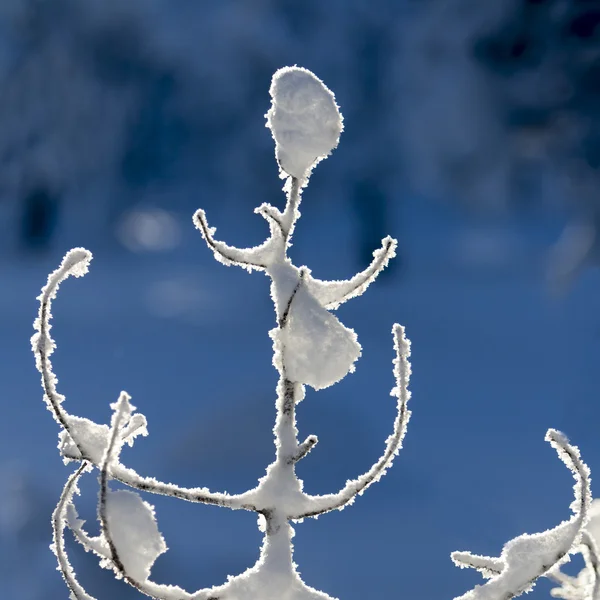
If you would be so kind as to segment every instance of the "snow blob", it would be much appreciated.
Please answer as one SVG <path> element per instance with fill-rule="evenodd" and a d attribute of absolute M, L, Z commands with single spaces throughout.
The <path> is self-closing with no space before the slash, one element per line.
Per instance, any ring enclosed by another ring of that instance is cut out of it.
<path fill-rule="evenodd" d="M 321 80 L 308 70 L 300 67 L 286 67 L 279 70 L 274 74 L 270 91 L 272 105 L 267 114 L 267 126 L 271 129 L 276 145 L 276 156 L 283 175 L 288 175 L 303 180 L 307 178 L 315 164 L 327 157 L 338 144 L 340 135 L 343 129 L 342 118 L 333 94 Z"/>

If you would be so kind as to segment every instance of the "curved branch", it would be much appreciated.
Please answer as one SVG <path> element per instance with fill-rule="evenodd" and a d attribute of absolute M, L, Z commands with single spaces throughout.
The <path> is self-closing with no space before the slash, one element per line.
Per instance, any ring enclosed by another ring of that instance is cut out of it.
<path fill-rule="evenodd" d="M 257 508 L 251 503 L 246 501 L 247 493 L 232 495 L 224 493 L 212 492 L 206 488 L 192 488 L 180 487 L 176 485 L 159 481 L 151 477 L 140 476 L 137 472 L 119 463 L 110 467 L 110 476 L 119 481 L 135 489 L 155 494 L 169 496 L 191 502 L 216 505 L 236 510 L 241 509 L 258 512 Z"/>
<path fill-rule="evenodd" d="M 408 359 L 410 355 L 410 341 L 406 338 L 403 326 L 395 324 L 392 330 L 396 355 L 394 361 L 394 372 L 396 380 L 396 386 L 390 394 L 398 398 L 397 411 L 393 432 L 386 441 L 386 447 L 384 453 L 369 471 L 355 480 L 348 481 L 345 487 L 337 493 L 320 496 L 307 496 L 307 503 L 308 509 L 288 517 L 295 520 L 319 515 L 337 509 L 341 509 L 346 505 L 353 502 L 357 495 L 362 494 L 366 488 L 380 479 L 391 465 L 395 457 L 401 448 L 411 414 L 407 407 L 410 396 L 408 386 L 411 369 Z"/>
<path fill-rule="evenodd" d="M 598 549 L 596 544 L 593 538 L 586 529 L 582 532 L 579 550 L 584 558 L 585 568 L 575 577 L 567 575 L 561 571 L 558 567 L 547 573 L 545 576 L 556 583 L 560 586 L 551 590 L 551 596 L 571 600 L 600 600 L 600 563 Z"/>
<path fill-rule="evenodd" d="M 298 462 L 304 458 L 314 447 L 318 443 L 318 439 L 316 435 L 311 435 L 306 438 L 306 440 L 299 445 L 297 450 L 295 454 L 287 460 L 287 464 L 293 464 Z"/>
<path fill-rule="evenodd" d="M 121 396 L 117 404 L 112 420 L 110 432 L 110 440 L 102 464 L 100 476 L 99 508 L 98 513 L 101 530 L 101 534 L 107 545 L 109 552 L 109 559 L 117 575 L 121 577 L 131 586 L 140 592 L 146 595 L 159 600 L 168 600 L 167 598 L 147 593 L 144 589 L 143 583 L 138 581 L 128 574 L 111 534 L 109 524 L 107 512 L 108 481 L 109 479 L 109 466 L 113 459 L 113 452 L 117 457 L 117 462 L 120 451 L 118 442 L 119 436 L 119 432 L 125 413 Z"/>
<path fill-rule="evenodd" d="M 378 276 L 396 254 L 397 241 L 389 236 L 382 240 L 382 247 L 373 252 L 373 261 L 366 269 L 348 280 L 336 281 L 324 281 L 311 277 L 307 278 L 307 287 L 326 309 L 337 309 L 341 304 L 354 297 L 361 295 L 365 290 Z"/>
<path fill-rule="evenodd" d="M 87 273 L 92 256 L 90 252 L 82 248 L 75 248 L 67 253 L 58 268 L 49 275 L 47 284 L 43 288 L 39 297 L 40 305 L 38 316 L 34 323 L 35 334 L 31 338 L 32 347 L 36 360 L 36 366 L 41 374 L 45 400 L 56 421 L 60 424 L 77 450 L 78 454 L 66 454 L 67 459 L 85 462 L 100 468 L 100 457 L 92 455 L 91 450 L 82 444 L 72 427 L 74 421 L 84 421 L 99 430 L 105 426 L 95 425 L 90 421 L 71 416 L 62 406 L 64 398 L 56 389 L 57 378 L 53 371 L 50 357 L 56 346 L 50 334 L 51 305 L 61 283 L 70 276 L 80 277 Z M 205 488 L 183 488 L 172 484 L 160 482 L 153 478 L 140 476 L 135 471 L 117 463 L 110 468 L 110 475 L 127 485 L 147 492 L 176 497 L 192 502 L 218 505 L 234 509 L 244 509 L 256 511 L 254 506 L 243 501 L 243 495 L 237 496 L 212 492 Z M 134 436 L 141 425 L 140 421 L 132 420 L 129 428 L 125 428 L 122 433 L 124 442 Z"/>
<path fill-rule="evenodd" d="M 115 455 L 117 462 L 122 443 L 119 433 L 127 407 L 119 398 L 111 424 L 111 432 L 110 441 L 102 465 L 100 477 L 99 508 L 98 512 L 102 535 L 108 548 L 108 558 L 116 573 L 127 583 L 141 593 L 156 600 L 169 600 L 176 597 L 180 600 L 218 600 L 209 588 L 192 594 L 176 586 L 157 584 L 148 580 L 142 581 L 132 576 L 128 571 L 120 555 L 111 533 L 108 515 L 108 493 L 109 467 Z"/>
<path fill-rule="evenodd" d="M 213 252 L 216 259 L 227 266 L 234 265 L 239 266 L 249 271 L 254 270 L 265 270 L 268 266 L 264 261 L 264 254 L 271 242 L 271 237 L 262 244 L 254 248 L 242 249 L 227 245 L 223 242 L 215 240 L 213 236 L 217 229 L 209 226 L 204 209 L 198 209 L 193 216 L 193 221 L 197 229 L 199 229 L 208 246 Z"/>
<path fill-rule="evenodd" d="M 51 310 L 52 301 L 56 296 L 60 284 L 70 276 L 81 277 L 87 273 L 92 254 L 84 248 L 76 248 L 67 252 L 59 267 L 49 275 L 47 283 L 42 289 L 41 294 L 38 298 L 40 305 L 38 316 L 34 322 L 34 328 L 36 332 L 31 339 L 32 348 L 36 361 L 36 367 L 42 376 L 42 385 L 44 392 L 44 398 L 55 419 L 71 437 L 76 446 L 80 449 L 78 444 L 71 434 L 70 425 L 68 421 L 68 413 L 61 407 L 65 397 L 57 392 L 56 385 L 57 379 L 52 369 L 50 357 L 56 346 L 50 334 L 51 326 L 50 321 L 52 317 Z"/>
<path fill-rule="evenodd" d="M 461 568 L 472 568 L 480 572 L 484 578 L 490 578 L 499 575 L 504 567 L 504 563 L 501 559 L 492 557 L 477 555 L 467 551 L 456 551 L 451 553 L 451 558 L 455 565 Z"/>
<path fill-rule="evenodd" d="M 549 429 L 546 434 L 545 440 L 549 442 L 555 450 L 560 458 L 571 471 L 575 480 L 574 489 L 575 500 L 571 508 L 575 514 L 572 520 L 578 522 L 582 525 L 586 523 L 588 519 L 588 514 L 591 502 L 590 475 L 590 471 L 588 467 L 581 459 L 579 450 L 576 446 L 572 446 L 564 434 L 554 429 Z"/>
<path fill-rule="evenodd" d="M 287 195 L 286 206 L 279 220 L 285 242 L 286 248 L 293 233 L 296 222 L 300 216 L 298 208 L 301 201 L 301 196 L 302 182 L 296 177 L 290 176 L 285 184 L 284 189 Z"/>
<path fill-rule="evenodd" d="M 600 600 L 600 562 L 598 548 L 593 538 L 588 531 L 584 531 L 581 540 L 582 552 L 586 565 L 591 576 L 591 583 L 589 589 L 591 593 L 591 600 Z"/>
<path fill-rule="evenodd" d="M 540 533 L 520 535 L 506 543 L 499 558 L 476 557 L 502 568 L 495 574 L 489 568 L 487 575 L 490 579 L 484 584 L 477 587 L 454 600 L 489 600 L 495 598 L 513 598 L 531 590 L 539 578 L 546 575 L 552 578 L 559 579 L 557 567 L 565 561 L 567 556 L 576 550 L 581 541 L 582 528 L 587 521 L 589 505 L 591 501 L 589 469 L 580 458 L 579 450 L 570 444 L 565 436 L 556 430 L 549 429 L 545 438 L 555 449 L 559 457 L 571 469 L 575 482 L 574 488 L 575 499 L 571 506 L 574 515 L 568 520 L 553 528 Z M 467 553 L 458 553 L 459 558 Z"/>
<path fill-rule="evenodd" d="M 67 554 L 64 541 L 64 530 L 66 523 L 66 511 L 76 490 L 78 481 L 85 471 L 91 467 L 85 462 L 70 476 L 65 485 L 62 492 L 58 503 L 52 517 L 53 543 L 53 550 L 57 558 L 58 563 L 58 567 L 72 595 L 75 600 L 94 600 L 77 581 L 75 574 Z"/>

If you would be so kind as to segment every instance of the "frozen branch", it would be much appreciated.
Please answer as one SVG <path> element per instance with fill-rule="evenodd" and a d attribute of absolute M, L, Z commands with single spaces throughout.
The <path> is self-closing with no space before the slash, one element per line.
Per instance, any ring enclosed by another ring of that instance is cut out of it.
<path fill-rule="evenodd" d="M 281 69 L 275 74 L 271 88 L 273 103 L 266 119 L 276 143 L 276 155 L 285 181 L 286 204 L 283 211 L 264 203 L 254 211 L 267 220 L 271 234 L 261 245 L 243 250 L 217 240 L 203 210 L 196 211 L 193 221 L 218 261 L 250 270 L 263 270 L 270 278 L 277 325 L 270 333 L 274 349 L 273 363 L 279 372 L 274 430 L 276 449 L 275 459 L 255 488 L 237 496 L 213 493 L 205 488 L 183 488 L 142 476 L 120 463 L 122 444 L 131 444 L 138 435 L 147 435 L 146 419 L 129 404 L 129 396 L 123 392 L 115 405 L 110 427 L 68 413 L 62 406 L 48 358 L 55 346 L 49 334 L 50 304 L 61 281 L 70 275 L 84 275 L 92 254 L 79 248 L 69 253 L 42 291 L 40 312 L 32 342 L 48 405 L 63 428 L 60 438 L 60 452 L 68 460 L 82 461 L 85 468 L 98 467 L 100 474 L 98 515 L 101 534 L 94 539 L 83 530 L 68 492 L 60 507 L 57 527 L 64 529 L 64 506 L 72 507 L 70 523 L 76 540 L 139 592 L 157 600 L 281 600 L 333 600 L 303 583 L 294 564 L 291 520 L 321 514 L 346 505 L 384 474 L 401 446 L 410 414 L 407 407 L 410 345 L 401 326 L 393 326 L 395 350 L 394 369 L 398 413 L 383 455 L 362 477 L 348 483 L 339 493 L 320 497 L 305 494 L 294 467 L 318 442 L 313 434 L 299 444 L 294 407 L 304 398 L 306 384 L 317 390 L 332 385 L 353 371 L 362 350 L 354 331 L 344 326 L 329 310 L 362 293 L 395 254 L 396 241 L 386 237 L 369 268 L 347 281 L 325 282 L 311 278 L 307 267 L 296 267 L 286 254 L 300 213 L 301 190 L 306 186 L 313 167 L 337 146 L 343 122 L 331 91 L 314 74 L 298 67 Z M 155 521 L 154 509 L 133 491 L 108 489 L 112 478 L 135 489 L 208 504 L 258 512 L 265 538 L 257 564 L 219 587 L 189 593 L 176 587 L 150 582 L 151 566 L 167 547 Z M 79 590 L 67 562 L 58 546 L 59 561 L 71 589 Z M 86 595 L 77 600 L 93 600 Z"/>
<path fill-rule="evenodd" d="M 119 492 L 126 495 L 128 508 L 134 502 L 134 510 L 123 517 L 129 521 L 128 528 L 134 527 L 133 532 L 128 531 L 124 533 L 133 533 L 133 539 L 118 543 L 111 530 L 111 521 L 117 516 L 111 508 L 114 500 L 110 498 L 120 493 L 111 493 L 108 488 L 110 466 L 113 461 L 118 461 L 123 442 L 120 431 L 127 421 L 131 411 L 128 394 L 122 392 L 115 406 L 111 422 L 110 439 L 102 464 L 100 476 L 99 508 L 98 512 L 102 535 L 108 552 L 109 561 L 116 574 L 139 592 L 157 600 L 192 600 L 192 598 L 208 598 L 211 590 L 203 590 L 192 595 L 178 587 L 157 584 L 149 581 L 150 570 L 157 557 L 166 550 L 166 545 L 156 526 L 152 508 L 142 502 L 138 496 L 129 492 Z M 147 543 L 146 536 L 150 538 L 150 549 L 142 547 Z M 140 512 L 142 516 L 142 530 L 135 530 L 136 527 L 140 527 Z M 135 515 L 138 522 L 130 522 Z"/>
<path fill-rule="evenodd" d="M 116 454 L 117 460 L 120 453 L 120 447 L 118 447 L 119 431 L 123 422 L 127 416 L 128 406 L 128 397 L 123 391 L 116 404 L 114 413 L 111 420 L 110 439 L 101 468 L 100 475 L 99 509 L 98 513 L 101 527 L 101 532 L 109 548 L 111 560 L 118 575 L 123 576 L 128 583 L 139 589 L 139 585 L 131 578 L 127 576 L 124 565 L 120 557 L 116 546 L 112 538 L 108 524 L 107 509 L 108 480 L 109 476 L 109 466 L 112 462 L 113 458 L 113 453 Z"/>
<path fill-rule="evenodd" d="M 90 252 L 82 248 L 76 248 L 67 253 L 58 269 L 51 273 L 39 297 L 40 305 L 38 316 L 34 323 L 35 333 L 31 339 L 32 347 L 36 360 L 36 365 L 41 374 L 45 400 L 56 421 L 62 426 L 64 433 L 61 437 L 61 452 L 66 459 L 88 462 L 99 468 L 102 457 L 107 448 L 109 437 L 109 428 L 105 425 L 96 424 L 87 419 L 71 415 L 64 408 L 63 403 L 65 399 L 56 389 L 57 378 L 53 371 L 50 356 L 56 347 L 50 333 L 51 327 L 51 305 L 61 283 L 70 276 L 80 277 L 87 273 L 92 256 Z M 243 495 L 233 496 L 223 493 L 214 493 L 205 488 L 186 488 L 162 482 L 150 477 L 144 477 L 117 462 L 110 465 L 110 476 L 134 488 L 152 493 L 180 498 L 187 501 L 218 505 L 234 509 L 256 510 L 254 506 L 244 501 Z M 123 429 L 119 432 L 121 443 L 125 442 L 131 444 L 137 435 L 146 434 L 146 420 L 142 414 L 134 414 L 128 419 Z"/>
<path fill-rule="evenodd" d="M 455 565 L 461 568 L 472 568 L 480 572 L 484 578 L 490 578 L 499 575 L 504 567 L 504 564 L 501 559 L 476 555 L 469 552 L 462 552 L 456 551 L 451 554 L 451 558 Z"/>
<path fill-rule="evenodd" d="M 547 577 L 557 583 L 558 587 L 552 589 L 550 594 L 554 597 L 561 598 L 565 600 L 600 600 L 600 565 L 598 549 L 594 539 L 587 529 L 582 532 L 580 545 L 578 549 L 581 553 L 584 559 L 585 565 L 584 569 L 575 577 L 564 574 L 558 567 L 547 574 Z"/>
<path fill-rule="evenodd" d="M 320 515 L 335 509 L 342 509 L 346 505 L 353 502 L 357 495 L 362 494 L 366 488 L 380 479 L 391 465 L 401 446 L 404 438 L 411 413 L 408 409 L 408 401 L 410 397 L 408 386 L 411 369 L 408 359 L 410 355 L 410 343 L 405 335 L 403 326 L 395 324 L 393 328 L 394 344 L 396 355 L 394 361 L 394 373 L 396 381 L 396 387 L 392 390 L 391 395 L 397 397 L 397 414 L 392 435 L 387 439 L 384 453 L 368 472 L 355 480 L 348 481 L 345 487 L 337 493 L 320 496 L 310 496 L 309 504 L 310 508 L 297 514 L 290 515 L 291 520 Z"/>
<path fill-rule="evenodd" d="M 323 306 L 328 309 L 337 309 L 341 304 L 354 297 L 361 295 L 387 265 L 390 260 L 396 255 L 397 241 L 389 236 L 382 240 L 382 247 L 373 253 L 374 259 L 366 269 L 348 280 L 342 281 L 324 281 L 316 279 L 311 276 L 307 277 L 307 287 Z"/>
<path fill-rule="evenodd" d="M 65 546 L 64 537 L 64 531 L 66 523 L 66 511 L 72 500 L 73 495 L 77 488 L 78 481 L 85 471 L 89 470 L 90 466 L 84 463 L 70 476 L 66 483 L 62 492 L 58 503 L 52 517 L 53 541 L 52 548 L 57 558 L 58 563 L 58 567 L 72 595 L 75 600 L 96 600 L 90 596 L 78 582 L 74 571 L 68 557 Z"/>
<path fill-rule="evenodd" d="M 582 552 L 589 576 L 591 580 L 588 591 L 591 592 L 591 600 L 600 600 L 600 556 L 597 545 L 595 541 L 588 531 L 584 531 L 582 535 L 581 546 L 582 544 Z"/>
<path fill-rule="evenodd" d="M 286 249 L 293 232 L 296 222 L 300 216 L 299 207 L 301 196 L 302 182 L 297 178 L 292 176 L 288 179 L 284 188 L 286 192 L 287 196 L 286 206 L 280 218 L 280 223 L 285 243 Z"/>
<path fill-rule="evenodd" d="M 249 271 L 256 270 L 265 270 L 274 264 L 285 260 L 287 248 L 297 219 L 300 215 L 298 208 L 300 201 L 300 183 L 296 178 L 290 177 L 283 188 L 287 194 L 286 206 L 283 213 L 266 202 L 255 209 L 255 213 L 259 214 L 266 219 L 270 227 L 270 236 L 261 244 L 252 248 L 240 249 L 214 239 L 215 228 L 209 226 L 204 209 L 198 209 L 194 215 L 193 220 L 195 225 L 200 231 L 204 239 L 218 261 L 228 266 L 233 265 L 239 266 Z"/>
<path fill-rule="evenodd" d="M 31 337 L 31 342 L 36 361 L 36 367 L 42 376 L 42 385 L 44 392 L 44 398 L 55 419 L 69 435 L 70 429 L 66 412 L 61 405 L 65 397 L 57 392 L 56 386 L 57 380 L 49 357 L 57 347 L 50 335 L 51 305 L 61 283 L 70 276 L 80 277 L 86 274 L 93 255 L 88 250 L 81 248 L 76 248 L 69 251 L 65 256 L 59 267 L 49 275 L 47 283 L 42 289 L 41 295 L 37 298 L 40 302 L 38 316 L 34 323 L 35 334 Z"/>
<path fill-rule="evenodd" d="M 176 586 L 159 584 L 148 580 L 144 581 L 136 581 L 137 589 L 142 593 L 152 598 L 170 600 L 218 600 L 212 589 L 208 589 L 200 590 L 194 593 L 190 593 Z M 73 533 L 75 540 L 81 544 L 86 551 L 90 551 L 99 557 L 103 566 L 114 569 L 115 567 L 111 559 L 111 554 L 105 539 L 101 536 L 97 537 L 90 536 L 82 527 L 83 522 L 78 520 L 76 512 L 72 504 L 71 506 L 73 515 L 68 519 L 67 524 Z"/>
<path fill-rule="evenodd" d="M 550 530 L 534 534 L 524 534 L 511 540 L 505 545 L 499 558 L 484 557 L 462 552 L 451 554 L 455 563 L 462 567 L 473 567 L 484 572 L 484 576 L 489 577 L 489 581 L 454 600 L 496 600 L 500 598 L 513 598 L 531 590 L 538 578 L 549 573 L 554 573 L 557 566 L 563 563 L 569 554 L 575 551 L 580 542 L 583 528 L 587 522 L 589 508 L 591 500 L 589 468 L 581 461 L 579 450 L 570 444 L 564 435 L 556 430 L 549 429 L 545 438 L 555 449 L 559 457 L 570 469 L 575 480 L 574 491 L 575 498 L 571 506 L 574 515 L 571 519 Z"/>
<path fill-rule="evenodd" d="M 316 435 L 311 435 L 303 442 L 299 444 L 297 453 L 288 459 L 288 464 L 292 464 L 298 462 L 306 456 L 314 447 L 318 443 L 318 439 Z"/>
<path fill-rule="evenodd" d="M 192 218 L 195 225 L 200 231 L 209 248 L 212 250 L 216 259 L 227 266 L 234 265 L 239 266 L 249 271 L 254 270 L 265 270 L 267 266 L 263 261 L 265 251 L 270 247 L 270 238 L 265 242 L 259 246 L 247 249 L 241 249 L 228 245 L 223 242 L 215 240 L 213 236 L 217 228 L 211 228 L 208 224 L 204 210 L 198 209 Z"/>

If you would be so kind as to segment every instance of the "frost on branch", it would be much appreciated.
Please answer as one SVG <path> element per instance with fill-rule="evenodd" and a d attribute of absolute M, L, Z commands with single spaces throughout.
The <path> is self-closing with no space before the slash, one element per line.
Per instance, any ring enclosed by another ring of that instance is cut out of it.
<path fill-rule="evenodd" d="M 479 570 L 489 581 L 454 600 L 496 600 L 504 598 L 513 598 L 531 590 L 537 579 L 555 569 L 565 562 L 580 542 L 583 528 L 587 523 L 591 498 L 590 491 L 590 475 L 588 467 L 582 462 L 577 447 L 570 445 L 566 437 L 560 432 L 550 429 L 546 435 L 546 440 L 554 447 L 562 461 L 569 467 L 575 480 L 574 491 L 575 498 L 571 505 L 573 516 L 556 527 L 541 533 L 531 534 L 524 534 L 506 543 L 499 558 L 474 555 L 468 552 L 453 552 L 452 558 L 456 565 L 462 568 L 470 567 Z"/>
<path fill-rule="evenodd" d="M 320 497 L 306 494 L 295 472 L 295 465 L 317 445 L 317 436 L 310 435 L 301 443 L 297 437 L 295 407 L 304 397 L 306 384 L 317 390 L 332 385 L 352 371 L 361 351 L 355 332 L 342 324 L 330 311 L 346 301 L 363 293 L 395 254 L 396 241 L 387 236 L 367 269 L 344 281 L 322 281 L 313 277 L 309 268 L 293 265 L 287 253 L 299 214 L 301 192 L 314 165 L 336 148 L 342 128 L 342 119 L 332 93 L 316 76 L 304 69 L 295 67 L 278 70 L 271 86 L 272 106 L 266 117 L 275 139 L 277 160 L 287 180 L 284 189 L 287 199 L 284 211 L 264 203 L 254 211 L 268 221 L 269 237 L 254 248 L 240 249 L 217 240 L 203 210 L 196 211 L 194 222 L 219 262 L 265 272 L 271 279 L 271 296 L 275 305 L 276 327 L 270 332 L 274 348 L 274 365 L 281 375 L 277 388 L 275 434 L 276 457 L 254 489 L 238 495 L 211 492 L 205 488 L 185 488 L 143 476 L 120 463 L 123 444 L 132 444 L 138 435 L 147 435 L 146 418 L 135 411 L 124 391 L 112 408 L 111 426 L 70 414 L 64 407 L 49 357 L 56 346 L 50 335 L 51 303 L 61 282 L 69 276 L 85 274 L 92 255 L 85 249 L 71 250 L 43 289 L 32 345 L 48 406 L 61 426 L 59 448 L 64 460 L 81 462 L 81 467 L 69 478 L 54 515 L 55 548 L 60 569 L 74 599 L 94 600 L 78 583 L 65 551 L 63 532 L 69 526 L 76 540 L 127 583 L 149 597 L 170 600 L 330 600 L 329 596 L 302 583 L 293 560 L 292 529 L 290 522 L 344 507 L 384 474 L 400 448 L 408 420 L 409 344 L 400 325 L 394 326 L 396 395 L 398 415 L 382 456 L 369 470 L 338 493 Z M 110 489 L 112 479 L 139 490 L 257 513 L 265 537 L 257 565 L 219 586 L 190 593 L 175 586 L 154 584 L 150 578 L 152 564 L 167 548 L 155 519 L 154 510 L 134 491 Z M 98 511 L 100 536 L 88 535 L 72 501 L 78 480 L 85 471 L 94 468 L 100 472 Z"/>
<path fill-rule="evenodd" d="M 299 282 L 291 305 L 286 317 L 286 327 L 272 330 L 273 339 L 280 344 L 283 349 L 287 375 L 290 379 L 310 386 L 317 390 L 333 385 L 354 369 L 354 362 L 360 357 L 361 349 L 354 331 L 344 326 L 337 318 L 324 308 L 308 290 L 302 278 Z"/>
<path fill-rule="evenodd" d="M 550 592 L 552 596 L 566 600 L 600 600 L 600 556 L 598 543 L 600 539 L 600 499 L 594 499 L 591 504 L 589 511 L 589 520 L 582 534 L 581 543 L 575 550 L 582 554 L 585 567 L 574 577 L 562 573 L 558 567 L 549 576 L 559 585 Z"/>
<path fill-rule="evenodd" d="M 397 414 L 381 455 L 368 470 L 336 492 L 319 496 L 307 494 L 295 472 L 296 465 L 318 444 L 313 434 L 299 442 L 295 406 L 304 399 L 306 384 L 317 390 L 333 385 L 352 371 L 362 351 L 354 331 L 341 323 L 331 312 L 344 302 L 362 294 L 395 255 L 397 241 L 387 236 L 373 255 L 373 262 L 363 271 L 346 280 L 324 281 L 315 278 L 308 267 L 294 265 L 287 254 L 300 212 L 301 191 L 306 188 L 312 167 L 336 148 L 343 123 L 332 93 L 310 71 L 295 67 L 278 70 L 271 85 L 272 107 L 266 115 L 276 143 L 276 153 L 285 181 L 286 204 L 283 210 L 264 203 L 254 211 L 268 222 L 269 234 L 265 241 L 252 248 L 239 248 L 217 240 L 204 211 L 199 209 L 192 218 L 214 256 L 221 263 L 264 272 L 271 279 L 271 295 L 275 310 L 275 326 L 269 333 L 273 341 L 273 363 L 279 374 L 275 406 L 275 458 L 254 488 L 238 495 L 214 492 L 202 487 L 186 488 L 139 474 L 121 463 L 121 447 L 148 433 L 145 416 L 135 412 L 125 391 L 114 404 L 110 426 L 69 414 L 56 387 L 57 380 L 49 358 L 56 346 L 50 335 L 51 303 L 59 286 L 69 275 L 80 276 L 86 272 L 92 255 L 82 248 L 70 251 L 42 291 L 32 344 L 47 404 L 61 428 L 59 450 L 65 462 L 81 462 L 78 470 L 69 477 L 53 516 L 54 549 L 60 570 L 74 600 L 94 600 L 78 582 L 66 552 L 63 530 L 70 527 L 76 541 L 99 558 L 101 565 L 114 571 L 115 575 L 147 597 L 164 600 L 332 600 L 331 596 L 307 586 L 301 579 L 293 559 L 293 523 L 346 507 L 388 471 L 402 446 L 409 420 L 410 344 L 401 325 L 393 325 L 395 387 L 390 394 L 396 399 Z M 215 587 L 189 592 L 176 586 L 153 583 L 150 578 L 154 562 L 167 548 L 156 521 L 154 509 L 132 490 L 111 490 L 114 480 L 140 491 L 256 513 L 264 538 L 258 561 L 253 567 Z M 556 567 L 587 538 L 580 533 L 586 521 L 589 498 L 589 474 L 578 453 L 561 434 L 550 429 L 547 438 L 576 475 L 574 517 L 551 531 L 512 539 L 497 559 L 462 553 L 452 555 L 457 565 L 477 568 L 490 581 L 465 595 L 460 600 L 505 600 L 528 590 L 543 573 L 562 581 L 565 594 L 575 587 Z M 99 472 L 98 517 L 101 532 L 96 537 L 87 533 L 73 503 L 79 477 L 94 468 Z M 596 557 L 595 544 L 587 543 L 587 556 Z M 597 576 L 585 589 L 597 589 Z"/>

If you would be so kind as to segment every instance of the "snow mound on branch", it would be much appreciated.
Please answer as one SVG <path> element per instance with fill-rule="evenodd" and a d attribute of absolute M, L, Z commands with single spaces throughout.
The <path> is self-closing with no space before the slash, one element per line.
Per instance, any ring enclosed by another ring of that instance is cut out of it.
<path fill-rule="evenodd" d="M 157 558 L 167 550 L 166 544 L 158 529 L 153 507 L 143 501 L 137 493 L 123 490 L 108 493 L 107 500 L 107 516 L 113 542 L 128 575 L 134 579 L 141 582 L 147 581 L 152 567 Z"/>
<path fill-rule="evenodd" d="M 307 178 L 315 164 L 327 157 L 338 144 L 340 135 L 343 129 L 342 118 L 333 94 L 318 77 L 308 70 L 300 67 L 286 67 L 279 70 L 274 74 L 270 90 L 272 105 L 267 114 L 267 127 L 271 129 L 276 145 L 276 157 L 283 174 L 303 180 Z"/>
<path fill-rule="evenodd" d="M 283 344 L 283 356 L 287 378 L 308 385 L 317 390 L 331 386 L 354 370 L 354 364 L 361 354 L 361 347 L 353 330 L 346 327 L 314 298 L 304 285 L 300 285 L 291 304 L 287 323 L 285 328 L 273 331 Z"/>

